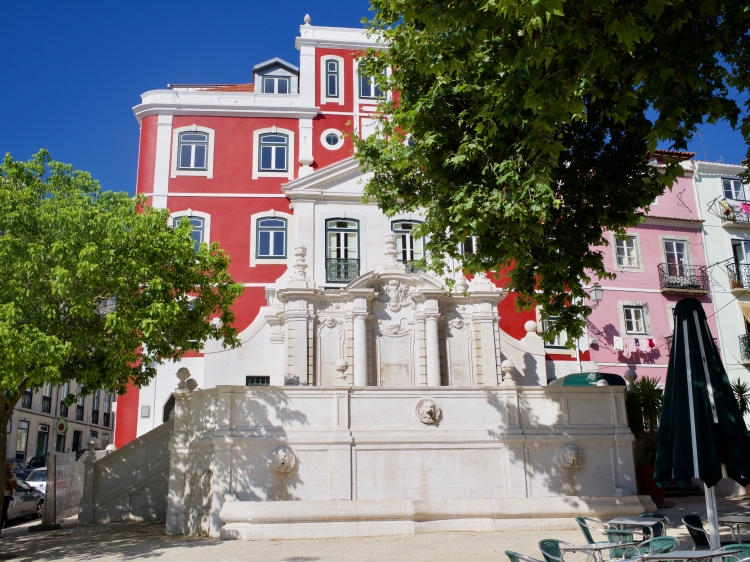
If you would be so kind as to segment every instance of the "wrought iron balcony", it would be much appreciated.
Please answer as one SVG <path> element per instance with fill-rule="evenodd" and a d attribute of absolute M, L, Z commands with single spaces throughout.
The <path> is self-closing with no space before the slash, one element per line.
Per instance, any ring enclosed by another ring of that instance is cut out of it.
<path fill-rule="evenodd" d="M 664 263 L 658 266 L 661 292 L 682 293 L 705 294 L 709 293 L 709 278 L 706 266 L 696 266 L 680 264 L 668 264 Z"/>
<path fill-rule="evenodd" d="M 742 201 L 732 200 L 731 202 L 720 196 L 708 203 L 708 212 L 719 218 L 722 222 L 722 226 L 735 226 L 739 227 L 750 228 L 750 213 L 747 206 L 748 201 Z"/>
<path fill-rule="evenodd" d="M 42 412 L 46 413 L 50 413 L 51 411 L 51 397 L 47 396 L 42 396 Z"/>
<path fill-rule="evenodd" d="M 76 420 L 79 421 L 83 421 L 84 417 L 84 406 L 80 405 L 76 405 Z"/>
<path fill-rule="evenodd" d="M 359 276 L 360 268 L 358 259 L 346 259 L 328 258 L 326 261 L 326 283 L 347 283 L 353 280 Z"/>
<path fill-rule="evenodd" d="M 106 412 L 104 412 L 103 415 L 103 420 L 102 425 L 106 426 L 104 427 L 109 427 L 110 423 L 110 413 Z"/>
<path fill-rule="evenodd" d="M 31 390 L 26 390 L 22 395 L 22 407 L 25 408 L 30 409 L 32 404 L 32 398 L 33 394 Z"/>
<path fill-rule="evenodd" d="M 750 334 L 740 335 L 739 338 L 741 361 L 744 364 L 750 364 Z"/>
<path fill-rule="evenodd" d="M 68 406 L 62 401 L 61 400 L 60 407 L 60 416 L 62 417 L 66 417 L 67 419 L 68 413 Z"/>
<path fill-rule="evenodd" d="M 419 260 L 398 260 L 399 262 L 405 264 L 407 273 L 415 274 L 423 272 L 426 270 L 422 267 L 418 267 Z"/>
<path fill-rule="evenodd" d="M 98 424 L 99 422 L 99 411 L 97 410 L 92 410 L 91 417 L 91 423 L 94 424 Z"/>
<path fill-rule="evenodd" d="M 734 291 L 738 290 L 742 290 L 750 288 L 750 265 L 731 263 L 726 265 L 730 286 L 730 290 Z"/>

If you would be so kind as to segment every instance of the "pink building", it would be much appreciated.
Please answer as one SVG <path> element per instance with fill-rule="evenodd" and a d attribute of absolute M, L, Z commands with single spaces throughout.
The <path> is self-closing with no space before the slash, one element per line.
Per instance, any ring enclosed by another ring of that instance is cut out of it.
<path fill-rule="evenodd" d="M 621 238 L 609 233 L 609 246 L 603 249 L 606 269 L 617 274 L 616 279 L 598 281 L 604 289 L 603 299 L 588 319 L 588 332 L 591 360 L 597 362 L 599 371 L 623 375 L 630 368 L 640 376 L 652 376 L 665 380 L 671 345 L 673 308 L 680 299 L 693 296 L 702 302 L 707 315 L 710 328 L 715 338 L 717 334 L 714 305 L 710 296 L 710 273 L 707 268 L 703 236 L 692 179 L 692 152 L 657 151 L 653 164 L 661 165 L 665 155 L 681 157 L 685 173 L 672 188 L 656 199 L 644 221 Z"/>

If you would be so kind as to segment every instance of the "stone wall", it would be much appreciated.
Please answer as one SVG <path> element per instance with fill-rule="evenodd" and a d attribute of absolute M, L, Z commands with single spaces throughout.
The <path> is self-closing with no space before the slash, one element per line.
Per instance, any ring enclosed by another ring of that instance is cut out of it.
<path fill-rule="evenodd" d="M 105 523 L 121 521 L 150 521 L 166 519 L 169 464 L 169 447 L 175 421 L 171 420 L 145 434 L 120 449 L 103 456 L 87 453 L 83 461 L 85 465 L 84 488 L 79 514 L 79 524 Z"/>
<path fill-rule="evenodd" d="M 226 386 L 177 395 L 175 425 L 171 445 L 167 533 L 249 539 L 370 535 L 445 530 L 485 530 L 519 528 L 530 525 L 569 526 L 576 515 L 600 516 L 635 514 L 654 508 L 649 498 L 636 496 L 631 433 L 626 423 L 623 387 L 354 388 L 318 387 L 254 388 Z"/>

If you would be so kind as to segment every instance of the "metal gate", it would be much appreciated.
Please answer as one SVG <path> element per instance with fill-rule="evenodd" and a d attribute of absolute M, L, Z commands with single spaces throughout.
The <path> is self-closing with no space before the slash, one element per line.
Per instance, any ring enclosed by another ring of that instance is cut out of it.
<path fill-rule="evenodd" d="M 42 527 L 50 526 L 60 522 L 66 518 L 78 514 L 83 488 L 84 463 L 76 460 L 76 452 L 66 453 L 48 453 L 47 462 L 47 484 Z"/>

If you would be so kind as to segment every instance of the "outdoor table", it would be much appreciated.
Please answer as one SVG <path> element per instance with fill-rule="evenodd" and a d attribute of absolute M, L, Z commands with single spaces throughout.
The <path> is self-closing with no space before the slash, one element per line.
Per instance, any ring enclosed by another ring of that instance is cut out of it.
<path fill-rule="evenodd" d="M 565 552 L 583 552 L 581 551 L 594 552 L 598 557 L 601 562 L 603 562 L 602 552 L 605 550 L 610 550 L 615 548 L 630 547 L 634 547 L 639 543 L 633 542 L 619 542 L 615 543 L 605 542 L 595 542 L 595 543 L 584 545 L 573 545 L 571 546 L 560 544 L 561 560 L 563 560 Z"/>
<path fill-rule="evenodd" d="M 647 527 L 651 528 L 651 537 L 655 536 L 653 527 L 664 522 L 665 518 L 661 517 L 626 517 L 619 517 L 605 522 L 605 525 L 620 528 L 631 526 L 643 527 Z M 666 524 L 665 526 L 665 532 L 666 530 Z"/>
<path fill-rule="evenodd" d="M 722 550 L 687 551 L 674 551 L 666 553 L 647 554 L 643 556 L 642 560 L 657 561 L 666 561 L 672 560 L 695 561 L 710 558 L 720 558 L 726 556 L 737 554 L 741 550 Z"/>
<path fill-rule="evenodd" d="M 741 536 L 739 528 L 741 524 L 750 524 L 750 516 L 719 516 L 717 521 L 721 524 L 725 524 L 731 527 L 732 533 L 732 540 L 741 543 Z M 735 532 L 735 526 L 736 528 L 736 535 Z"/>

